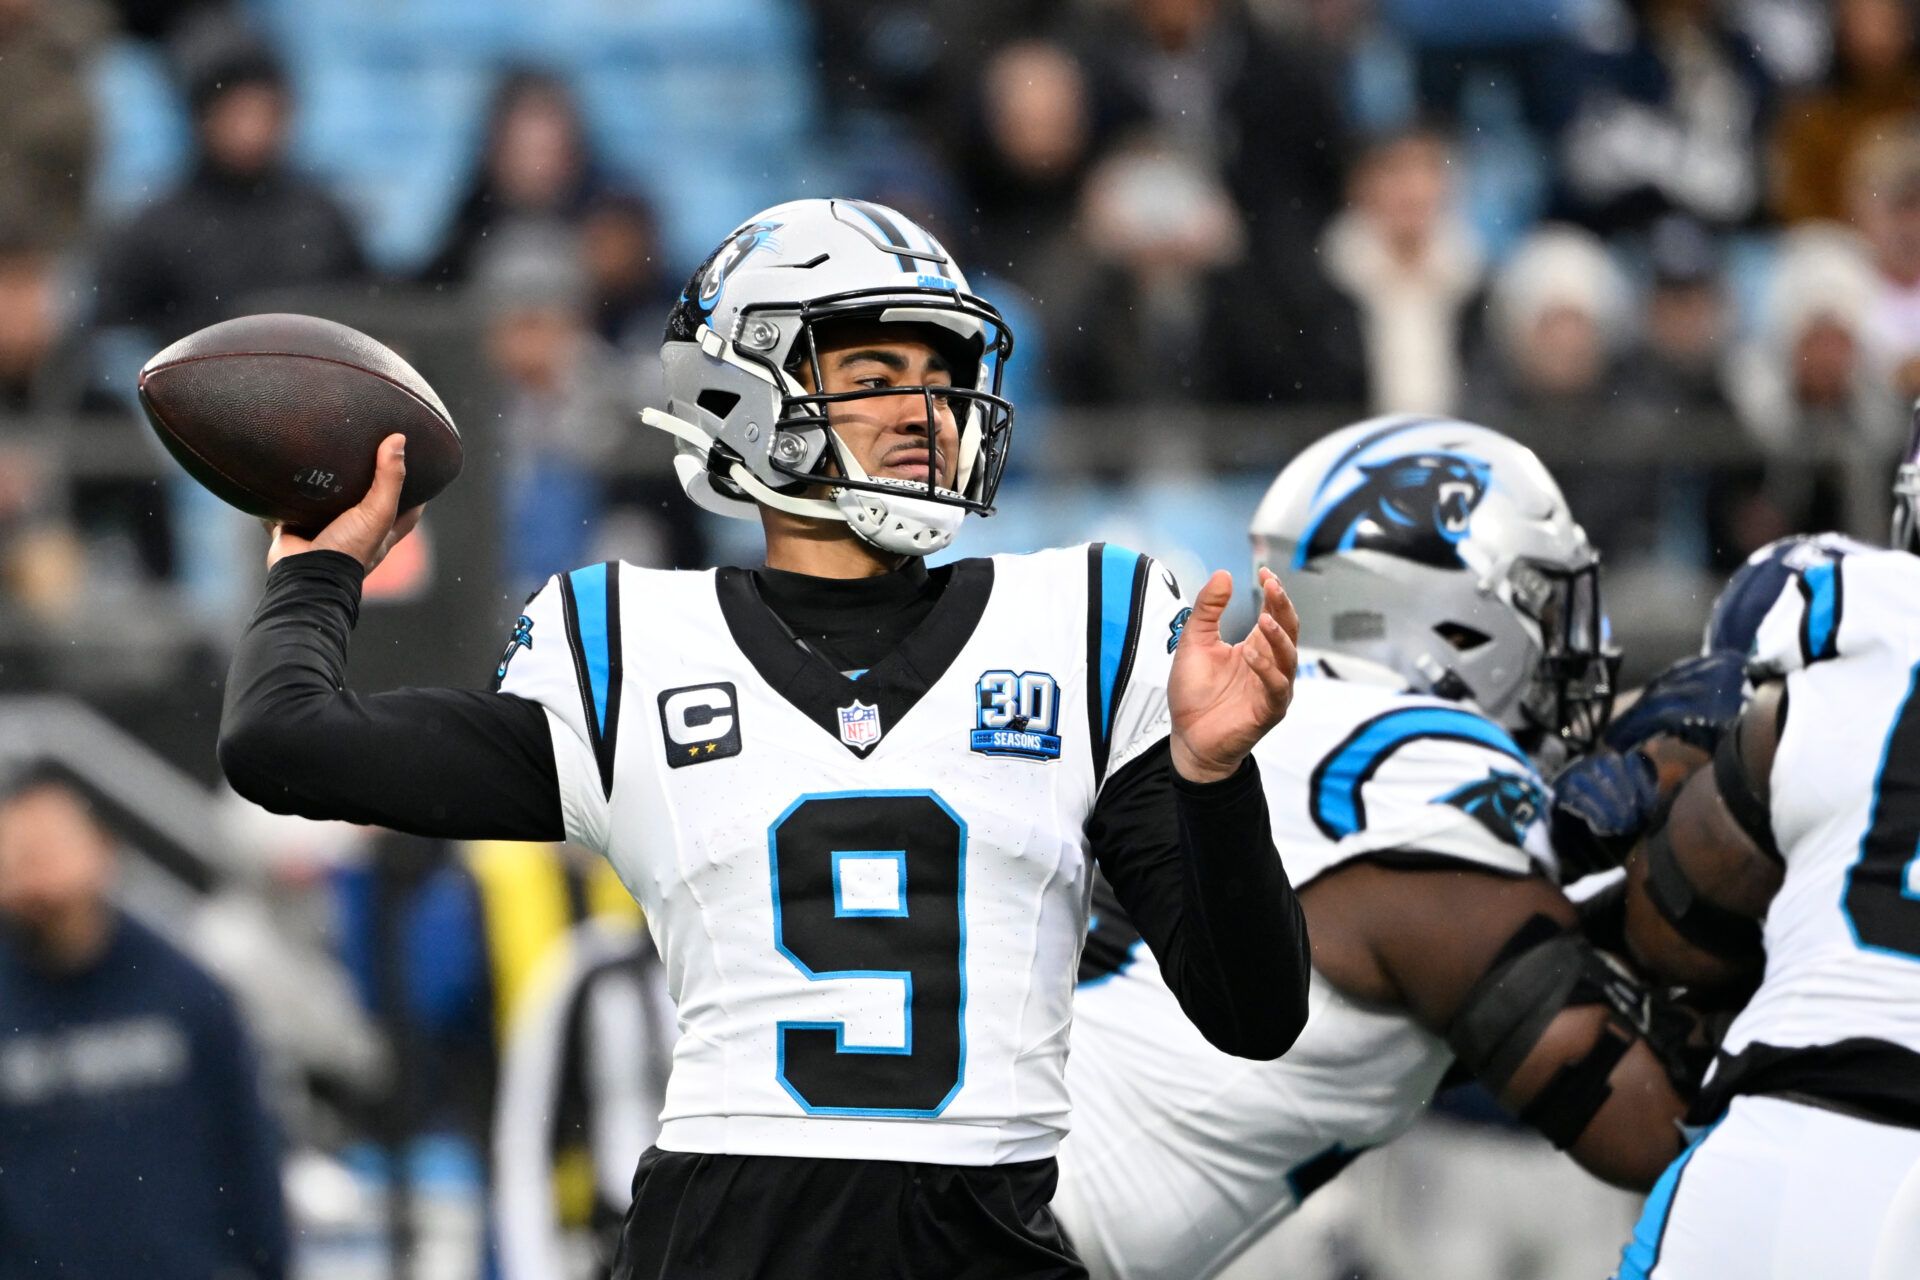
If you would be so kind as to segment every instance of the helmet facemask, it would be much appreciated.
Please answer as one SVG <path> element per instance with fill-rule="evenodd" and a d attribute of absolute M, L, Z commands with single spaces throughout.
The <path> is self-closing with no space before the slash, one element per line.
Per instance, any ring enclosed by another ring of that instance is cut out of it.
<path fill-rule="evenodd" d="M 1890 543 L 1891 548 L 1920 555 L 1920 462 L 1910 461 L 1898 468 L 1893 489 L 1894 502 Z"/>
<path fill-rule="evenodd" d="M 1892 490 L 1894 498 L 1889 546 L 1893 549 L 1920 555 L 1920 404 L 1916 404 L 1912 415 L 1909 438 L 1902 465 L 1898 468 Z"/>
<path fill-rule="evenodd" d="M 1000 394 L 1002 371 L 1012 342 L 992 308 L 978 299 L 931 290 L 940 306 L 898 305 L 900 290 L 885 290 L 886 304 L 861 307 L 853 295 L 798 309 L 799 332 L 786 365 L 779 430 L 770 458 L 774 470 L 800 485 L 831 485 L 838 501 L 843 493 L 876 494 L 890 500 L 903 496 L 955 508 L 962 514 L 988 515 L 1008 458 L 1013 414 L 1012 404 Z M 903 332 L 929 342 L 951 370 L 951 384 L 909 384 L 835 392 L 824 391 L 827 375 L 821 359 L 821 331 L 864 320 L 901 326 Z M 920 480 L 872 476 L 834 426 L 833 406 L 904 395 L 921 397 L 928 439 L 926 476 Z M 955 477 L 950 488 L 941 477 L 938 423 L 943 412 L 952 413 L 956 438 Z M 756 307 L 742 311 L 749 332 Z"/>
<path fill-rule="evenodd" d="M 1594 750 L 1611 718 L 1621 656 L 1610 637 L 1601 598 L 1598 559 L 1574 570 L 1522 558 L 1513 564 L 1506 579 L 1512 605 L 1539 634 L 1540 652 L 1518 706 L 1528 729 L 1538 742 L 1525 744 L 1533 751 L 1553 740 L 1569 753 L 1582 754 Z"/>

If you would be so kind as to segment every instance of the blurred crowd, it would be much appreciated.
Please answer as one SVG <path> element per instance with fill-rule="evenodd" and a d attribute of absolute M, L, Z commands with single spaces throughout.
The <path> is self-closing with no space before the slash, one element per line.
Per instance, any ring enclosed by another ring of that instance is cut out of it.
<path fill-rule="evenodd" d="M 800 146 L 764 139 L 788 190 L 847 190 L 897 206 L 941 234 L 1021 332 L 1018 394 L 1029 467 L 1053 423 L 1191 405 L 1316 411 L 1328 426 L 1372 410 L 1469 414 L 1534 443 L 1565 472 L 1588 527 L 1609 557 L 1720 571 L 1788 529 L 1878 523 L 1878 499 L 1848 469 L 1879 474 L 1920 385 L 1920 64 L 1910 0 L 809 0 L 732 0 L 743 23 L 779 10 L 813 46 L 795 57 L 813 83 L 789 86 Z M 302 87 L 317 81 L 283 0 L 0 0 L 0 561 L 11 601 L 57 612 L 97 579 L 170 580 L 195 553 L 182 486 L 146 474 L 62 473 L 47 438 L 19 422 L 129 413 L 136 361 L 197 327 L 320 287 L 457 296 L 477 327 L 503 425 L 504 574 L 515 584 L 604 553 L 689 565 L 707 552 L 695 522 L 675 518 L 664 446 L 636 442 L 630 412 L 652 392 L 650 355 L 678 283 L 726 224 L 684 212 L 703 173 L 610 154 L 602 139 L 680 122 L 627 120 L 581 88 L 589 57 L 508 64 L 453 48 L 441 59 L 488 83 L 462 179 L 439 184 L 425 234 L 405 253 L 358 182 L 393 157 L 303 162 Z M 143 199 L 96 189 L 136 131 L 114 126 L 116 52 L 133 46 L 161 68 L 188 145 Z M 726 127 L 750 156 L 754 124 Z M 684 100 L 689 127 L 713 106 Z"/>

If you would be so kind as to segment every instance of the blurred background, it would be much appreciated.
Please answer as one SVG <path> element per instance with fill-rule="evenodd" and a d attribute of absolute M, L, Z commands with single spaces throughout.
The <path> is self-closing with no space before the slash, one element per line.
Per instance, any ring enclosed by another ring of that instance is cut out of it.
<path fill-rule="evenodd" d="M 218 790 L 213 748 L 227 649 L 258 592 L 264 536 L 173 467 L 134 407 L 134 374 L 153 351 L 212 321 L 263 310 L 310 311 L 365 329 L 409 358 L 440 391 L 466 438 L 467 471 L 371 583 L 354 651 L 357 684 L 486 683 L 521 601 L 548 573 L 614 555 L 658 567 L 753 561 L 758 529 L 702 515 L 678 494 L 665 437 L 641 437 L 665 312 L 694 266 L 747 214 L 791 196 L 850 194 L 895 206 L 938 234 L 1016 330 L 1014 457 L 996 515 L 969 528 L 966 555 L 1102 537 L 1160 555 L 1187 581 L 1246 562 L 1245 524 L 1270 477 L 1316 435 L 1376 411 L 1457 412 L 1515 435 L 1546 458 L 1605 557 L 1613 626 L 1635 678 L 1692 649 L 1719 577 L 1779 534 L 1832 527 L 1884 537 L 1888 479 L 1920 381 L 1920 63 L 1910 0 L 457 0 L 0 0 L 0 766 L 46 768 L 114 848 L 114 874 L 77 880 L 219 975 L 261 1057 L 286 1177 L 289 1251 L 220 1274 L 473 1277 L 499 1266 L 488 1202 L 497 1083 L 511 1032 L 555 940 L 586 917 L 625 917 L 624 896 L 565 849 L 446 845 L 268 819 Z M 1328 1228 L 1336 1273 L 1401 1275 L 1346 1224 Z M 0 1044 L 0 1150 L 37 1076 Z M 1554 1275 L 1525 1241 L 1496 1269 L 1483 1239 L 1471 1275 Z M 0 1280 L 8 1270 L 9 1205 L 0 1186 Z M 27 811 L 84 844 L 49 805 Z"/>

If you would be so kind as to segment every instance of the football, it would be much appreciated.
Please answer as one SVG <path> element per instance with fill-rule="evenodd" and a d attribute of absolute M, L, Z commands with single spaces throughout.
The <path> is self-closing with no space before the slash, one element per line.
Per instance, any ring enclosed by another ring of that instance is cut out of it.
<path fill-rule="evenodd" d="M 263 314 L 223 321 L 181 339 L 153 356 L 138 374 L 138 395 L 147 416 L 167 451 L 202 485 L 240 510 L 306 531 L 316 530 L 359 501 L 371 484 L 378 441 L 397 431 L 407 436 L 407 475 L 400 503 L 403 511 L 433 498 L 460 473 L 463 456 L 460 436 L 440 398 L 413 368 L 382 344 L 348 326 L 305 314 Z"/>

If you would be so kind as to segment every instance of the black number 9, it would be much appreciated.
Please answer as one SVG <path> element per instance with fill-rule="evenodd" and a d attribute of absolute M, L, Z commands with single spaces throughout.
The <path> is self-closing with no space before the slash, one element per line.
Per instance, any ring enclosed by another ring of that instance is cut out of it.
<path fill-rule="evenodd" d="M 965 1065 L 965 824 L 931 791 L 888 791 L 803 796 L 774 823 L 769 834 L 776 948 L 811 981 L 885 978 L 899 981 L 904 1005 L 904 1041 L 889 1045 L 850 1045 L 842 1022 L 778 1022 L 776 1077 L 809 1114 L 924 1117 L 937 1116 L 959 1090 Z"/>

